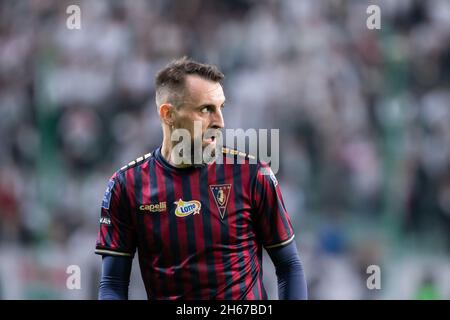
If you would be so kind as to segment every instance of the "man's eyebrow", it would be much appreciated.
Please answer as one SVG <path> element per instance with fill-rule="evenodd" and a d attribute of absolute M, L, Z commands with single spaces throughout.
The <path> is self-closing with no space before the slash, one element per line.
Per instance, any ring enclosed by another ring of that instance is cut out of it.
<path fill-rule="evenodd" d="M 217 107 L 213 104 L 211 103 L 206 103 L 201 105 L 197 108 L 213 107 Z M 220 106 L 222 107 L 225 103 L 225 100 Z"/>

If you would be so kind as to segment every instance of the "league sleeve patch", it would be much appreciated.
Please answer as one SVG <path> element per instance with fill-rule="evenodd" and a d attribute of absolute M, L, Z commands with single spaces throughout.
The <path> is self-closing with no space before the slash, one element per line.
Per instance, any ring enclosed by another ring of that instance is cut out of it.
<path fill-rule="evenodd" d="M 275 175 L 272 171 L 271 169 L 270 171 L 270 177 L 275 187 L 278 185 L 278 181 Z"/>
<path fill-rule="evenodd" d="M 104 194 L 102 202 L 102 208 L 103 208 L 108 210 L 110 206 L 111 197 L 113 186 L 114 188 L 115 181 L 111 179 L 108 183 L 107 187 Z"/>
<path fill-rule="evenodd" d="M 259 170 L 262 175 L 269 175 L 270 179 L 271 179 L 274 186 L 276 187 L 278 185 L 278 181 L 275 175 L 271 169 L 270 167 L 262 167 L 264 168 L 260 168 L 260 170 Z"/>

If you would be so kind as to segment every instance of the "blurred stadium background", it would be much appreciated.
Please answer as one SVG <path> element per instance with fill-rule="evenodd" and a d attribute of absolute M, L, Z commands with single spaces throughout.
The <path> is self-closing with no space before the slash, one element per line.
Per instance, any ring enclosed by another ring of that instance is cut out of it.
<path fill-rule="evenodd" d="M 279 181 L 297 234 L 296 238 L 306 272 L 311 299 L 450 299 L 450 4 L 448 0 L 420 1 L 315 1 L 283 0 L 171 1 L 167 0 L 89 1 L 24 0 L 0 1 L 0 299 L 96 299 L 101 258 L 93 253 L 98 226 L 100 202 L 109 176 L 124 164 L 156 147 L 162 139 L 159 122 L 155 112 L 153 80 L 156 71 L 170 60 L 183 55 L 219 65 L 226 75 L 225 90 L 227 97 L 225 119 L 227 128 L 279 128 L 281 141 Z M 67 290 L 67 265 L 79 265 L 82 273 L 81 290 Z M 66 8 L 71 4 L 80 5 L 82 30 L 68 30 Z M 368 30 L 366 9 L 372 3 L 381 7 L 381 30 Z M 366 268 L 373 264 L 381 266 L 381 290 L 368 290 Z M 130 299 L 147 298 L 135 263 L 130 291 Z M 276 299 L 276 280 L 270 260 L 265 258 L 265 281 L 271 299 Z"/>

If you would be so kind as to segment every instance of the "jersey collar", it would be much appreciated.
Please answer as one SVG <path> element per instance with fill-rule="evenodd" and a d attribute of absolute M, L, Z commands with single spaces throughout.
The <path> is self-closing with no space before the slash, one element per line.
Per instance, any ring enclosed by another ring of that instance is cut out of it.
<path fill-rule="evenodd" d="M 157 161 L 165 168 L 171 171 L 180 173 L 193 171 L 197 169 L 201 169 L 207 167 L 207 164 L 194 165 L 187 167 L 182 168 L 178 167 L 175 166 L 171 164 L 162 156 L 161 149 L 162 146 L 160 146 L 155 150 L 154 154 Z"/>

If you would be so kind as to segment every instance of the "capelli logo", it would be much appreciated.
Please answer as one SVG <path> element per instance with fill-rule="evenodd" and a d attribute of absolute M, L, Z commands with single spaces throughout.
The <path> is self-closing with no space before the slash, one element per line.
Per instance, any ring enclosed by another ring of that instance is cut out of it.
<path fill-rule="evenodd" d="M 143 204 L 139 206 L 139 209 L 141 213 L 150 212 L 163 212 L 167 210 L 166 202 L 158 202 L 160 203 L 152 204 Z"/>

